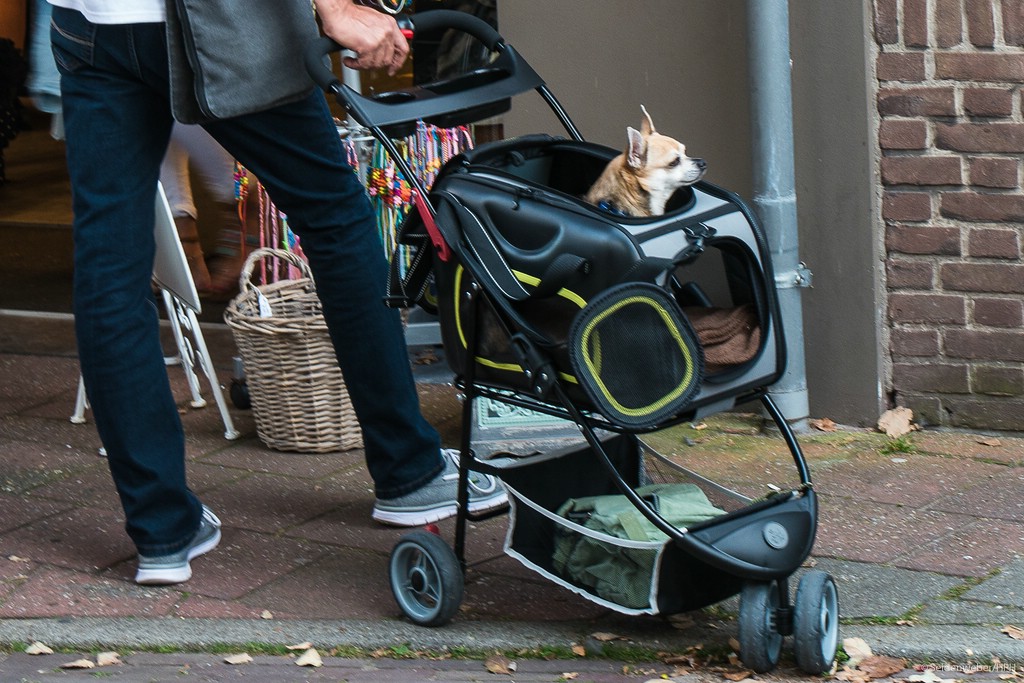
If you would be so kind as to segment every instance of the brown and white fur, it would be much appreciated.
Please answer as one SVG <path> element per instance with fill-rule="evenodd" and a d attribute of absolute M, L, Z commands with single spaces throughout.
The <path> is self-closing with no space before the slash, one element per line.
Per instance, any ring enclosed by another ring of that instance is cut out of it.
<path fill-rule="evenodd" d="M 685 145 L 670 137 L 657 133 L 646 109 L 642 106 L 643 119 L 639 131 L 631 127 L 627 128 L 628 145 L 626 151 L 611 161 L 584 197 L 586 201 L 618 213 L 636 217 L 663 215 L 668 200 L 677 189 L 695 183 L 704 176 L 707 167 L 704 159 L 687 157 Z"/>

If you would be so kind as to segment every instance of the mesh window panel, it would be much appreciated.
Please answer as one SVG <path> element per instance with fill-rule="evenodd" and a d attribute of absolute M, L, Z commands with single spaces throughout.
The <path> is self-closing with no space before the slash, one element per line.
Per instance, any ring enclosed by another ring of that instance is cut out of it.
<path fill-rule="evenodd" d="M 570 336 L 570 356 L 577 378 L 599 411 L 613 423 L 626 427 L 644 428 L 651 427 L 681 411 L 699 389 L 703 367 L 702 352 L 693 330 L 672 299 L 661 288 L 645 283 L 628 283 L 611 289 L 597 297 L 576 317 Z"/>

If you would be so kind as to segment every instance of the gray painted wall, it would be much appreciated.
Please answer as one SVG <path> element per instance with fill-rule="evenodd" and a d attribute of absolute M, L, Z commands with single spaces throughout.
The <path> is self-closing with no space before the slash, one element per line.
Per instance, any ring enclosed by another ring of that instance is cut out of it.
<path fill-rule="evenodd" d="M 627 125 L 640 126 L 640 104 L 646 106 L 659 131 L 684 141 L 689 154 L 709 160 L 709 180 L 746 193 L 749 189 L 749 116 L 746 89 L 745 14 L 742 0 L 704 2 L 669 0 L 559 0 L 553 3 L 533 0 L 499 0 L 499 30 L 546 80 L 588 140 L 624 149 Z M 540 98 L 526 95 L 513 104 L 513 112 L 505 117 L 506 135 L 561 130 Z"/>
<path fill-rule="evenodd" d="M 869 3 L 791 0 L 791 21 L 797 185 L 802 256 L 814 271 L 814 288 L 805 291 L 804 310 L 808 384 L 813 413 L 847 423 L 873 425 L 884 408 L 883 365 L 889 358 L 885 339 L 884 255 L 880 217 L 876 219 L 876 130 L 872 68 L 868 67 L 872 42 Z"/>
<path fill-rule="evenodd" d="M 708 160 L 708 180 L 750 197 L 750 126 L 746 58 L 746 0 L 558 0 L 500 0 L 499 29 L 547 81 L 588 140 L 623 148 L 626 125 L 638 126 L 641 103 L 647 107 L 659 131 L 682 139 L 691 154 Z M 791 14 L 798 202 L 802 257 L 814 272 L 814 289 L 804 291 L 808 386 L 812 414 L 851 424 L 873 424 L 879 412 L 880 357 L 878 312 L 881 270 L 874 218 L 873 180 L 874 126 L 868 108 L 873 96 L 867 85 L 868 15 L 864 2 L 821 2 L 817 0 L 791 0 Z M 506 135 L 562 131 L 541 98 L 529 95 L 518 98 L 504 121 Z"/>

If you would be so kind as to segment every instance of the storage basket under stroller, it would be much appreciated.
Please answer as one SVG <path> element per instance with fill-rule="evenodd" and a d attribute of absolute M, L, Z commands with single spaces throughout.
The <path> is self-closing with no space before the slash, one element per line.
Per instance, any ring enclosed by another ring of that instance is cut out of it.
<path fill-rule="evenodd" d="M 453 79 L 366 98 L 340 83 L 322 61 L 339 46 L 325 38 L 306 51 L 310 74 L 385 146 L 412 187 L 416 208 L 405 221 L 400 238 L 412 257 L 392 264 L 388 302 L 398 306 L 418 305 L 437 313 L 448 362 L 464 394 L 459 493 L 454 549 L 427 529 L 410 532 L 396 544 L 388 566 L 392 590 L 403 613 L 417 625 L 440 626 L 455 616 L 462 598 L 467 522 L 496 514 L 472 515 L 467 511 L 469 470 L 496 475 L 506 484 L 512 502 L 506 552 L 538 573 L 596 602 L 628 614 L 669 614 L 701 607 L 740 593 L 739 638 L 743 663 L 759 672 L 769 671 L 778 661 L 784 636 L 793 635 L 798 664 L 818 674 L 831 668 L 838 640 L 838 598 L 833 580 L 822 571 L 805 572 L 792 603 L 788 581 L 812 551 L 818 510 L 809 470 L 792 431 L 766 390 L 784 371 L 784 347 L 770 257 L 758 223 L 738 196 L 704 181 L 676 192 L 663 216 L 637 219 L 618 216 L 579 199 L 618 151 L 585 141 L 537 73 L 487 24 L 460 12 L 434 11 L 412 16 L 414 30 L 456 29 L 466 32 L 494 53 L 489 66 Z M 652 452 L 639 437 L 756 399 L 778 427 L 797 469 L 799 484 L 726 507 L 705 494 L 707 480 Z M 540 134 L 485 145 L 449 160 L 428 192 L 404 163 L 385 131 L 417 119 L 462 124 L 490 115 L 511 96 L 532 90 L 540 94 L 567 130 L 570 140 Z M 481 397 L 573 421 L 584 437 L 581 443 L 556 452 L 478 457 L 472 447 L 473 404 Z M 649 467 L 662 461 L 703 486 L 681 481 L 652 486 Z"/>
<path fill-rule="evenodd" d="M 627 614 L 673 614 L 710 605 L 739 592 L 744 581 L 737 575 L 723 575 L 713 564 L 677 544 L 645 522 L 629 503 L 618 495 L 614 482 L 603 468 L 593 468 L 594 450 L 585 444 L 555 452 L 495 461 L 514 500 L 505 551 L 527 566 L 594 602 Z M 644 459 L 657 456 L 634 435 L 622 434 L 604 438 L 602 445 L 617 470 L 640 497 L 656 506 L 659 495 L 678 503 L 672 511 L 661 505 L 660 513 L 718 552 L 752 566 L 767 568 L 766 573 L 792 573 L 806 557 L 812 543 L 816 504 L 813 496 L 769 497 L 737 514 L 715 507 L 695 483 L 646 483 Z M 599 513 L 609 517 L 599 525 L 592 523 Z M 765 536 L 765 529 L 772 529 L 775 536 Z"/>

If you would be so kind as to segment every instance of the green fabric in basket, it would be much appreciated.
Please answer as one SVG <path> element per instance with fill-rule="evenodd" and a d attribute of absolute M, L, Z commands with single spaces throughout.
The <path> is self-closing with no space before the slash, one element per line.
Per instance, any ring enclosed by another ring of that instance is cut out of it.
<path fill-rule="evenodd" d="M 616 545 L 615 539 L 662 543 L 668 540 L 667 535 L 655 527 L 624 495 L 602 495 L 568 500 L 558 509 L 557 515 L 609 537 L 606 541 L 593 538 L 564 527 L 557 527 L 553 563 L 557 572 L 574 583 L 592 589 L 597 596 L 628 608 L 643 609 L 650 607 L 651 582 L 658 548 L 633 548 Z M 635 489 L 637 494 L 652 505 L 663 519 L 678 529 L 724 514 L 722 510 L 712 505 L 699 487 L 693 484 L 654 484 Z"/>

